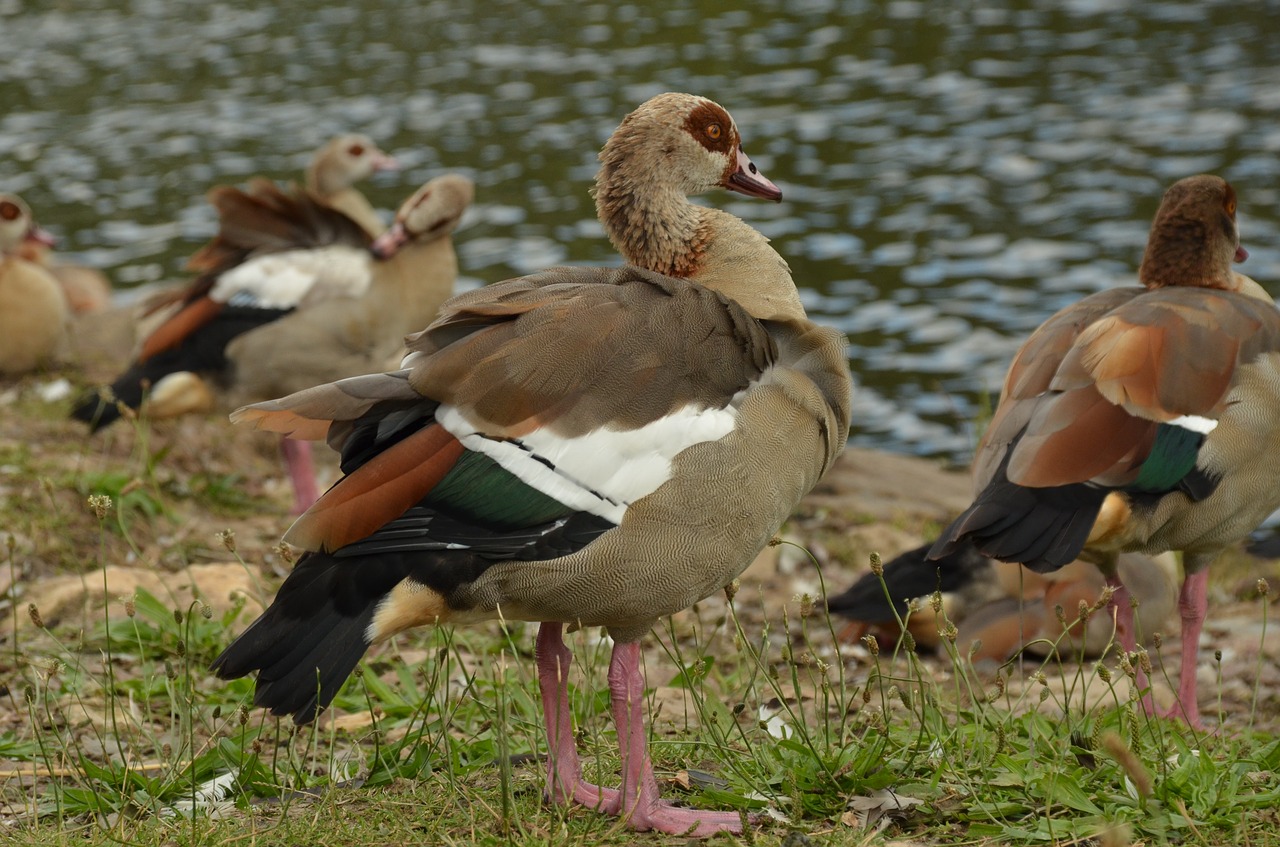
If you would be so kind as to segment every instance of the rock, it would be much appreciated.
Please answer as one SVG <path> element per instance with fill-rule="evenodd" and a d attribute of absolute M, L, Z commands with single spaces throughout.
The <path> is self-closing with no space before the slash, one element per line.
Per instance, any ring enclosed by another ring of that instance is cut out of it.
<path fill-rule="evenodd" d="M 236 562 L 191 566 L 175 574 L 139 567 L 111 566 L 88 574 L 57 577 L 45 580 L 33 587 L 19 607 L 34 604 L 45 626 L 49 627 L 82 613 L 88 616 L 103 603 L 104 594 L 112 600 L 132 597 L 142 588 L 162 600 L 169 600 L 182 609 L 195 597 L 201 598 L 213 609 L 215 616 L 232 607 L 237 597 L 243 595 L 248 598 L 241 615 L 242 620 L 251 620 L 264 608 L 258 598 L 259 575 L 253 567 Z M 30 615 L 22 615 L 20 619 L 30 625 Z"/>

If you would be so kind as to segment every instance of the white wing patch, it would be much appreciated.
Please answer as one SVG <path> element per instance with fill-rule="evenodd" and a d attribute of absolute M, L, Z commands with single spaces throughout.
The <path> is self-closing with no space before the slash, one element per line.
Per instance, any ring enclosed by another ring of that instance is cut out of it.
<path fill-rule="evenodd" d="M 289 309 L 320 301 L 342 297 L 358 298 L 368 290 L 372 280 L 372 256 L 365 251 L 343 245 L 335 245 L 316 249 L 287 251 L 255 257 L 221 274 L 208 294 L 215 301 L 268 309 Z"/>
<path fill-rule="evenodd" d="M 721 439 L 735 429 L 737 408 L 713 409 L 686 407 L 637 429 L 619 430 L 603 427 L 579 437 L 565 438 L 543 428 L 518 439 L 500 440 L 485 435 L 455 407 L 440 406 L 435 419 L 468 449 L 485 454 L 530 486 L 568 506 L 620 523 L 629 505 L 657 489 L 672 476 L 672 459 L 691 445 Z"/>
<path fill-rule="evenodd" d="M 1213 431 L 1218 425 L 1218 421 L 1208 418 L 1196 415 L 1183 415 L 1168 421 L 1169 425 L 1177 426 L 1201 434 L 1206 435 Z"/>

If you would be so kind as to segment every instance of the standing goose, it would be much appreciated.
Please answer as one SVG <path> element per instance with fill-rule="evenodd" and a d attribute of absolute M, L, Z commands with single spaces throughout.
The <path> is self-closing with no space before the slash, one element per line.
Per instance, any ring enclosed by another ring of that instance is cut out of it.
<path fill-rule="evenodd" d="M 1199 638 L 1207 607 L 1207 567 L 1220 550 L 1244 537 L 1280 504 L 1280 310 L 1256 282 L 1232 270 L 1232 263 L 1248 257 L 1238 239 L 1235 190 L 1216 175 L 1182 179 L 1167 190 L 1154 220 L 1139 274 L 1143 287 L 1103 291 L 1055 314 L 1021 346 L 1006 378 L 1000 403 L 979 448 L 974 467 L 976 500 L 944 533 L 930 554 L 941 557 L 969 538 L 984 554 L 1048 573 L 1073 560 L 1087 544 L 1113 585 L 1118 637 L 1125 650 L 1135 650 L 1130 597 L 1116 575 L 1115 558 L 1120 551 L 1183 551 L 1185 575 L 1177 601 L 1183 626 L 1179 702 L 1170 712 L 1201 728 L 1195 676 Z"/>
<path fill-rule="evenodd" d="M 381 249 L 357 223 L 299 190 L 284 191 L 266 180 L 252 182 L 248 191 L 226 186 L 213 189 L 209 201 L 219 210 L 221 232 L 192 259 L 194 264 L 209 269 L 194 281 L 168 315 L 144 340 L 134 363 L 113 383 L 106 397 L 95 391 L 71 412 L 96 430 L 120 417 L 119 403 L 137 409 L 144 403 L 150 417 L 163 418 L 211 408 L 216 387 L 236 406 L 378 367 L 398 350 L 398 337 L 427 324 L 451 293 L 458 268 L 450 236 L 473 196 L 473 184 L 463 176 L 447 175 L 431 180 L 405 201 L 397 215 L 397 228 L 409 234 L 390 249 Z M 285 441 L 282 446 L 295 489 L 295 509 L 300 513 L 318 498 L 309 444 Z"/>
<path fill-rule="evenodd" d="M 756 250 L 738 259 L 740 274 L 712 277 L 713 287 L 638 268 L 558 268 L 463 294 L 446 303 L 435 323 L 412 338 L 402 370 L 349 379 L 237 411 L 233 420 L 299 438 L 324 438 L 341 453 L 344 477 L 292 526 L 285 539 L 305 550 L 269 608 L 213 664 L 223 679 L 259 672 L 254 703 L 306 723 L 328 704 L 368 647 L 410 627 L 497 619 L 541 621 L 535 653 L 549 737 L 549 795 L 557 803 L 579 803 L 623 818 L 635 829 L 699 835 L 741 829 L 738 814 L 677 808 L 661 800 L 645 740 L 639 641 L 657 620 L 721 589 L 744 569 L 843 449 L 847 438 L 851 387 L 842 335 L 807 320 L 785 265 L 746 224 L 729 215 L 696 210 L 681 195 L 721 186 L 763 197 L 781 196 L 741 152 L 737 128 L 725 110 L 705 98 L 665 94 L 625 118 L 606 150 L 605 169 L 628 173 L 636 207 L 664 210 L 635 220 L 655 242 L 676 239 L 692 216 L 711 223 L 696 232 L 703 254 L 725 260 L 721 239 Z M 621 789 L 606 789 L 584 782 L 574 742 L 567 688 L 571 655 L 561 636 L 564 625 L 605 627 L 615 641 L 608 676 L 622 764 Z M 649 171 L 645 177 L 611 154 L 625 142 Z M 685 269 L 698 267 L 694 242 L 687 242 Z M 612 197 L 608 172 L 602 173 L 598 198 Z"/>
<path fill-rule="evenodd" d="M 24 253 L 33 246 L 40 248 L 53 244 L 51 237 L 34 224 L 30 210 L 17 195 L 0 194 L 0 374 L 20 374 L 32 370 L 52 357 L 65 338 L 68 305 L 58 283 L 43 266 L 24 258 Z"/>

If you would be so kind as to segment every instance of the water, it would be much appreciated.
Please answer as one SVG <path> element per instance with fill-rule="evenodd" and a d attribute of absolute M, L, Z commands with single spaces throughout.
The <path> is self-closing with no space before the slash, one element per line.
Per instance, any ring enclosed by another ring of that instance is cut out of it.
<path fill-rule="evenodd" d="M 365 130 L 406 165 L 365 188 L 377 206 L 391 210 L 423 181 L 447 169 L 469 174 L 478 184 L 477 204 L 456 239 L 468 284 L 490 282 L 561 262 L 616 263 L 588 196 L 599 147 L 626 111 L 660 90 L 684 90 L 711 96 L 734 113 L 750 155 L 787 195 L 779 206 L 721 193 L 704 198 L 762 229 L 790 262 L 810 313 L 847 331 L 857 382 L 854 443 L 965 461 L 973 445 L 971 420 L 984 411 L 1018 342 L 1053 311 L 1095 290 L 1131 282 L 1162 189 L 1181 176 L 1211 170 L 1236 183 L 1249 261 L 1241 269 L 1267 285 L 1280 278 L 1280 73 L 1268 35 L 1280 30 L 1280 6 L 1199 0 L 941 3 L 762 0 L 734 12 L 706 0 L 676 0 L 660 11 L 608 3 L 496 2 L 322 2 L 279 4 L 169 0 L 0 0 L 0 189 L 21 192 L 72 257 L 104 267 L 120 287 L 179 277 L 182 261 L 213 233 L 214 219 L 202 196 L 212 185 L 262 174 L 296 178 L 313 148 L 338 131 Z"/>

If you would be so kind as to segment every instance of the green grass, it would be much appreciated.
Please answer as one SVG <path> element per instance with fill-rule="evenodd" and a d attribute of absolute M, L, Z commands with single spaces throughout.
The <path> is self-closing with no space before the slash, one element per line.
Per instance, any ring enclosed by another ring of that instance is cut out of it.
<path fill-rule="evenodd" d="M 976 673 L 946 638 L 942 657 L 920 657 L 908 638 L 895 644 L 839 644 L 819 597 L 796 597 L 784 605 L 748 586 L 661 622 L 646 642 L 652 751 L 664 795 L 696 806 L 763 815 L 742 837 L 719 836 L 710 843 L 859 845 L 903 841 L 914 844 L 1242 844 L 1280 847 L 1280 740 L 1250 727 L 1275 727 L 1270 700 L 1229 704 L 1221 734 L 1199 736 L 1178 722 L 1150 719 L 1127 698 L 1122 665 L 1072 657 L 1010 663 L 994 672 Z M 635 833 L 592 811 L 543 803 L 545 737 L 532 656 L 536 626 L 518 623 L 425 631 L 373 650 L 318 724 L 299 729 L 251 707 L 252 682 L 215 680 L 207 665 L 244 625 L 241 604 L 171 592 L 162 597 L 141 592 L 49 626 L 15 593 L 0 631 L 0 844 L 257 845 L 513 844 L 686 844 L 685 838 Z M 287 521 L 241 482 L 256 469 L 216 463 L 183 472 L 158 464 L 148 436 L 135 439 L 127 462 L 0 441 L 0 459 L 26 487 L 0 505 L 0 522 L 28 540 L 0 545 L 0 565 L 18 586 L 48 558 L 54 570 L 100 580 L 100 568 L 134 558 L 139 566 L 245 556 L 267 599 L 289 564 L 273 543 Z M 610 645 L 596 630 L 568 636 L 574 655 L 571 701 L 587 778 L 616 785 L 618 764 L 605 675 Z M 1212 719 L 1213 691 L 1202 688 L 1202 701 Z"/>
<path fill-rule="evenodd" d="M 1111 843 L 1278 844 L 1280 741 L 1245 731 L 1198 737 L 1181 724 L 1148 718 L 1113 685 L 1121 671 L 1096 663 L 1052 660 L 980 679 L 949 646 L 950 662 L 923 661 L 908 642 L 871 647 L 862 663 L 839 648 L 815 598 L 798 597 L 774 620 L 755 614 L 752 597 L 741 595 L 665 622 L 655 634 L 663 650 L 648 655 L 650 685 L 665 692 L 652 745 L 664 792 L 701 806 L 771 813 L 782 820 L 756 825 L 743 840 L 772 845 L 799 832 L 827 844 L 863 844 L 894 836 L 931 844 L 1074 844 L 1109 838 Z M 19 726 L 0 735 L 6 834 L 25 844 L 382 844 L 386 843 L 509 844 L 681 842 L 661 835 L 638 836 L 587 810 L 548 807 L 541 801 L 543 732 L 532 665 L 533 625 L 432 631 L 373 654 L 339 694 L 332 712 L 343 720 L 297 729 L 249 707 L 250 683 L 216 681 L 204 669 L 236 629 L 237 607 L 217 615 L 199 599 L 179 608 L 142 592 L 83 633 L 15 630 L 9 698 L 23 713 Z M 589 777 L 609 784 L 617 770 L 604 678 L 608 647 L 592 633 L 578 633 L 570 642 L 576 657 L 572 702 Z"/>

